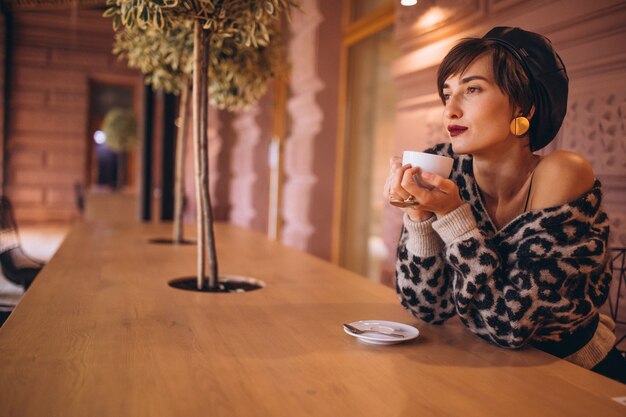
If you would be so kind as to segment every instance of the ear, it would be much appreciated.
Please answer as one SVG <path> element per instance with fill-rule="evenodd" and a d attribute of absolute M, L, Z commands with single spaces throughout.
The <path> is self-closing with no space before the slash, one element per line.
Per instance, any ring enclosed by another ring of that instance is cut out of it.
<path fill-rule="evenodd" d="M 531 120 L 535 112 L 535 107 L 533 104 L 527 114 L 523 113 L 521 108 L 517 107 L 516 107 L 514 112 L 511 116 L 511 118 L 520 117 L 518 116 L 523 116 L 530 120 Z"/>

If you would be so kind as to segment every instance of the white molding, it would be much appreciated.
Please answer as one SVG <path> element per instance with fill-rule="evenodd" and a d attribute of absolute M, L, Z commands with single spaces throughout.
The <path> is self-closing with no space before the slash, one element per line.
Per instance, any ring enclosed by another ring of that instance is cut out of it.
<path fill-rule="evenodd" d="M 229 185 L 230 221 L 235 224 L 245 227 L 252 227 L 252 222 L 257 214 L 254 204 L 254 188 L 258 178 L 254 160 L 259 150 L 258 146 L 261 141 L 262 130 L 255 119 L 260 112 L 258 103 L 248 111 L 237 114 L 232 124 L 233 129 L 236 135 L 236 142 L 232 149 L 230 158 L 231 178 Z"/>
<path fill-rule="evenodd" d="M 314 231 L 315 230 L 310 218 L 313 188 L 318 180 L 312 168 L 315 155 L 315 142 L 322 127 L 324 116 L 322 109 L 316 100 L 316 94 L 325 87 L 318 73 L 318 52 L 319 45 L 318 34 L 319 26 L 323 20 L 319 7 L 318 0 L 301 0 L 302 13 L 294 13 L 290 26 L 292 37 L 289 44 L 289 57 L 292 64 L 290 86 L 292 95 L 287 101 L 287 111 L 291 117 L 292 123 L 290 135 L 286 138 L 284 158 L 285 176 L 282 207 L 283 223 L 281 242 L 301 250 L 307 250 Z"/>

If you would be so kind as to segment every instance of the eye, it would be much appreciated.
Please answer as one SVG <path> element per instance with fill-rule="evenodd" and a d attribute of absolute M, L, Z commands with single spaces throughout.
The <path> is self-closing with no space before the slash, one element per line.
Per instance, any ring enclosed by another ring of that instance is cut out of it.
<path fill-rule="evenodd" d="M 444 102 L 447 102 L 449 99 L 451 95 L 449 94 L 451 93 L 448 93 L 444 92 L 443 94 L 442 92 L 442 97 Z"/>
<path fill-rule="evenodd" d="M 467 93 L 472 94 L 472 93 L 476 93 L 480 91 L 480 88 L 476 86 L 468 86 L 467 89 Z"/>

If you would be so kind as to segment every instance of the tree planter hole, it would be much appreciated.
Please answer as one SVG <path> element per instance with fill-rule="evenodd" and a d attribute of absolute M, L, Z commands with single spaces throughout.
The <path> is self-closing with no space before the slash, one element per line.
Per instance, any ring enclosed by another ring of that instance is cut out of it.
<path fill-rule="evenodd" d="M 175 279 L 169 282 L 168 285 L 174 288 L 183 290 L 200 292 L 221 293 L 239 293 L 257 290 L 266 287 L 264 282 L 253 278 L 229 275 L 219 277 L 219 289 L 208 289 L 208 280 L 204 280 L 202 289 L 197 289 L 197 277 L 186 277 Z"/>
<path fill-rule="evenodd" d="M 193 240 L 188 240 L 184 239 L 180 242 L 175 242 L 174 239 L 168 238 L 153 238 L 148 240 L 148 242 L 152 244 L 169 245 L 195 245 L 197 241 Z"/>

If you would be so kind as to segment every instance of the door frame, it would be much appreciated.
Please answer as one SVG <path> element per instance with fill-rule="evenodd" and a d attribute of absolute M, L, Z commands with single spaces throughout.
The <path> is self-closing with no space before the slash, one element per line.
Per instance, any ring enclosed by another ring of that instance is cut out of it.
<path fill-rule="evenodd" d="M 88 102 L 86 113 L 86 118 L 85 135 L 87 142 L 85 153 L 84 184 L 86 189 L 94 183 L 92 176 L 94 144 L 90 134 L 91 98 L 92 84 L 105 84 L 132 88 L 133 94 L 133 110 L 137 116 L 137 122 L 139 130 L 143 125 L 144 115 L 142 78 L 130 75 L 104 74 L 91 74 L 87 80 Z M 132 180 L 130 189 L 134 192 L 138 191 L 139 177 L 138 173 L 141 173 L 141 167 L 136 165 L 141 164 L 141 160 L 137 156 L 139 152 L 135 149 L 128 154 L 129 174 Z M 142 141 L 143 136 L 142 132 L 137 132 L 139 140 L 139 148 L 143 146 Z"/>

